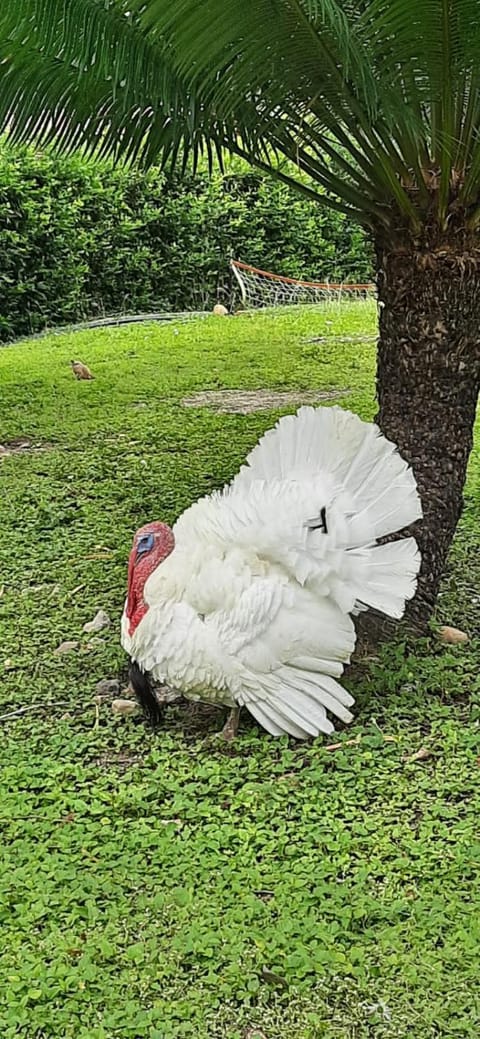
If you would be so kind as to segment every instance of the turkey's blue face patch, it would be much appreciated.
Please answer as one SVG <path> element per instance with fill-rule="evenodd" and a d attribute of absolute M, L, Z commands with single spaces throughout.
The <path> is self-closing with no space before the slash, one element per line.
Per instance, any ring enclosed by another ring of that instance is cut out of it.
<path fill-rule="evenodd" d="M 154 542 L 154 537 L 153 533 L 149 533 L 141 536 L 137 544 L 136 554 L 137 558 L 142 555 L 148 552 L 153 548 Z"/>

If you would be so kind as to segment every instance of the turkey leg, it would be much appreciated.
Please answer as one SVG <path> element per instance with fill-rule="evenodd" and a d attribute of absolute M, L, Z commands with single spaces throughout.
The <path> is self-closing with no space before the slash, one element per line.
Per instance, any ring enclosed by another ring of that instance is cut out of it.
<path fill-rule="evenodd" d="M 221 732 L 222 737 L 227 741 L 232 741 L 237 734 L 241 710 L 241 707 L 233 707 Z"/>

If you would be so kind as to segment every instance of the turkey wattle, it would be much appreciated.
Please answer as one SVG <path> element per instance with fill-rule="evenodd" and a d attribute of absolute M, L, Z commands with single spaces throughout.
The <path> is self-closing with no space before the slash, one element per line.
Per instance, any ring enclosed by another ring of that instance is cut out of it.
<path fill-rule="evenodd" d="M 321 409 L 301 408 L 295 416 L 285 417 L 261 439 L 230 486 L 195 503 L 180 516 L 172 530 L 163 523 L 149 523 L 136 533 L 129 562 L 128 595 L 122 620 L 122 645 L 133 661 L 131 679 L 140 702 L 154 719 L 159 710 L 147 674 L 191 698 L 233 708 L 226 734 L 231 736 L 243 705 L 269 733 L 303 738 L 334 730 L 328 714 L 345 722 L 351 722 L 353 698 L 337 681 L 356 644 L 352 616 L 369 607 L 395 618 L 402 617 L 406 601 L 414 595 L 421 556 L 412 537 L 378 546 L 377 540 L 404 528 L 422 517 L 421 506 L 412 470 L 378 428 L 337 407 Z"/>

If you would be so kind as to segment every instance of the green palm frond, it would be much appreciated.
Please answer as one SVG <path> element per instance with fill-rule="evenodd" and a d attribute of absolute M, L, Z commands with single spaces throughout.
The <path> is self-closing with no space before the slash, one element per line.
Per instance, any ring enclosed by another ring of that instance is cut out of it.
<path fill-rule="evenodd" d="M 241 0 L 113 0 L 4 0 L 0 12 L 0 124 L 16 139 L 52 142 L 65 150 L 80 147 L 119 159 L 166 163 L 233 151 L 314 196 L 372 226 L 389 225 L 395 212 L 416 230 L 434 213 L 440 225 L 446 221 L 453 199 L 461 200 L 476 221 L 480 182 L 480 109 L 478 59 L 480 52 L 480 0 Z"/>
<path fill-rule="evenodd" d="M 81 145 L 91 151 L 129 160 L 139 158 L 152 162 L 159 157 L 159 143 L 168 152 L 169 142 L 175 144 L 180 121 L 189 147 L 194 146 L 198 131 L 186 92 L 170 70 L 161 50 L 150 42 L 132 17 L 127 18 L 118 4 L 87 0 L 14 0 L 0 8 L 0 125 L 7 127 L 13 139 L 56 143 L 64 151 Z M 205 123 L 209 133 L 216 130 L 208 118 Z M 175 130 L 170 117 L 174 111 L 177 117 Z"/>

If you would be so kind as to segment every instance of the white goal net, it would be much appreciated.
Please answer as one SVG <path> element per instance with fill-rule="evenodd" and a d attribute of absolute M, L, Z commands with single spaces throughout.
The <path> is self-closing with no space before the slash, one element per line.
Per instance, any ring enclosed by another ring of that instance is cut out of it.
<path fill-rule="evenodd" d="M 249 309 L 299 304 L 314 304 L 327 301 L 343 301 L 349 299 L 370 299 L 375 297 L 375 285 L 371 283 L 358 284 L 303 281 L 264 271 L 239 261 L 231 260 L 231 267 L 239 286 L 244 306 Z"/>

